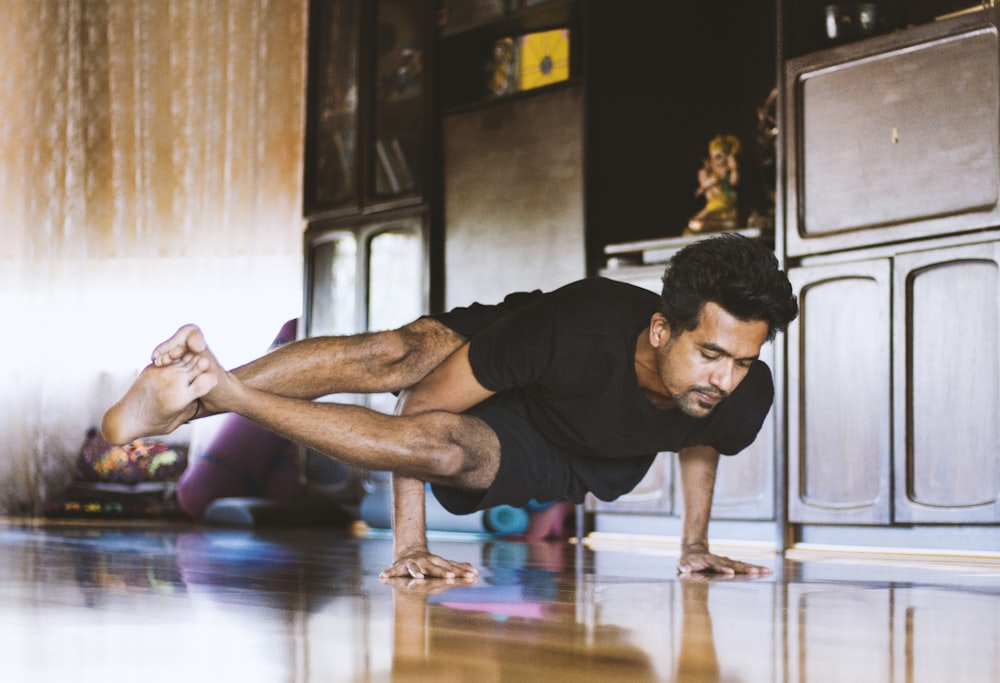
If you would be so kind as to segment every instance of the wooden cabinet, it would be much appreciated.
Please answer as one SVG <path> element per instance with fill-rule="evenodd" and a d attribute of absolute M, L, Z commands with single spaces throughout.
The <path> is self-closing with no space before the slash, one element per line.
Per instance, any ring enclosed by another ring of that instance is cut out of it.
<path fill-rule="evenodd" d="M 430 101 L 427 74 L 431 23 L 430 0 L 319 0 L 310 4 L 308 97 L 304 184 L 304 212 L 308 222 L 305 238 L 305 329 L 309 336 L 352 333 L 401 325 L 428 311 L 430 294 L 428 178 Z"/>
<path fill-rule="evenodd" d="M 346 334 L 401 325 L 428 311 L 430 294 L 429 250 L 430 214 L 427 197 L 429 95 L 426 76 L 430 23 L 430 0 L 319 0 L 310 4 L 307 134 L 305 152 L 305 214 L 309 224 L 305 236 L 305 330 L 308 335 Z"/>
<path fill-rule="evenodd" d="M 902 245 L 897 253 L 850 262 L 792 268 L 790 277 L 799 294 L 801 315 L 788 331 L 789 366 L 788 424 L 789 520 L 795 523 L 879 524 L 902 523 L 975 523 L 1000 521 L 1000 388 L 1000 242 L 991 241 L 910 251 Z"/>
<path fill-rule="evenodd" d="M 784 197 L 780 244 L 802 312 L 787 332 L 787 516 L 802 538 L 848 543 L 939 544 L 942 532 L 927 525 L 963 525 L 969 537 L 987 539 L 972 526 L 1000 522 L 1000 341 L 1000 268 L 997 257 L 1000 212 L 1000 10 L 989 8 L 923 23 L 883 35 L 814 52 L 802 51 L 802 41 L 788 40 L 795 57 L 783 63 L 780 127 L 784 150 L 778 195 Z M 835 524 L 853 527 L 838 535 Z M 800 5 L 786 3 L 787 14 Z"/>

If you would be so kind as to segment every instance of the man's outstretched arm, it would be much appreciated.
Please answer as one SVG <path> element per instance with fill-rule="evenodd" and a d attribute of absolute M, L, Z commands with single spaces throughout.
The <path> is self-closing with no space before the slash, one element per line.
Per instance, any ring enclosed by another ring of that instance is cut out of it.
<path fill-rule="evenodd" d="M 680 559 L 678 563 L 678 571 L 685 575 L 695 572 L 713 572 L 726 575 L 744 574 L 753 575 L 770 575 L 771 569 L 712 554 L 709 549 L 708 529 L 717 469 L 720 456 L 718 451 L 708 445 L 682 449 L 678 454 L 684 502 L 683 525 Z"/>

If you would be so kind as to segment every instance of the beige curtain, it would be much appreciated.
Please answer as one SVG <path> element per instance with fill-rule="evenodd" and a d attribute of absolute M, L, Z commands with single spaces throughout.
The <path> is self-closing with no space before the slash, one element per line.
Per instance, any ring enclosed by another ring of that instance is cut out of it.
<path fill-rule="evenodd" d="M 87 427 L 97 422 L 106 405 L 117 398 L 145 362 L 151 347 L 184 321 L 201 322 L 224 363 L 242 362 L 266 347 L 278 326 L 301 311 L 301 184 L 307 0 L 0 0 L 0 222 L 0 340 L 0 512 L 35 512 L 64 486 Z"/>

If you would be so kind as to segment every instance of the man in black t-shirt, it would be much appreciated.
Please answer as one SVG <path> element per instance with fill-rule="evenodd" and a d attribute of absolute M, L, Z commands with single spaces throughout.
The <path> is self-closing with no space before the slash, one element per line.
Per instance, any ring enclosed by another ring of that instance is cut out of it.
<path fill-rule="evenodd" d="M 564 499 L 580 502 L 587 492 L 611 501 L 638 484 L 658 451 L 678 451 L 685 504 L 680 571 L 762 574 L 768 570 L 710 553 L 707 530 L 719 453 L 734 454 L 752 443 L 772 403 L 773 387 L 767 367 L 757 359 L 762 345 L 795 318 L 797 306 L 790 284 L 768 248 L 735 234 L 724 234 L 683 248 L 666 268 L 662 297 L 626 284 L 600 279 L 582 280 L 550 293 L 515 294 L 496 306 L 476 305 L 421 319 L 398 330 L 364 335 L 301 340 L 227 374 L 210 352 L 198 327 L 184 326 L 153 352 L 153 360 L 122 400 L 107 412 L 102 427 L 108 440 L 117 443 L 168 431 L 193 418 L 224 411 L 238 413 L 280 434 L 359 468 L 393 471 L 394 562 L 382 577 L 474 577 L 476 569 L 429 553 L 424 525 L 425 481 L 446 508 L 461 514 L 498 505 Z M 317 402 L 312 399 L 333 393 L 401 391 L 395 417 L 356 406 Z"/>

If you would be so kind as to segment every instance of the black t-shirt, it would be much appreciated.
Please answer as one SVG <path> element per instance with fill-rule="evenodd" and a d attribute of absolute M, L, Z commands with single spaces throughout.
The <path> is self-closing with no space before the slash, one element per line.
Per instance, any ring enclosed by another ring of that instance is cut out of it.
<path fill-rule="evenodd" d="M 635 373 L 634 356 L 638 337 L 660 304 L 658 294 L 621 282 L 595 277 L 574 283 L 545 295 L 511 297 L 501 318 L 470 336 L 470 361 L 477 380 L 494 393 L 520 388 L 529 416 L 538 430 L 560 448 L 583 458 L 649 458 L 661 451 L 677 451 L 688 446 L 709 445 L 726 455 L 736 454 L 754 441 L 774 398 L 770 370 L 761 361 L 755 361 L 742 383 L 705 418 L 690 417 L 679 410 L 660 411 L 644 396 Z"/>

